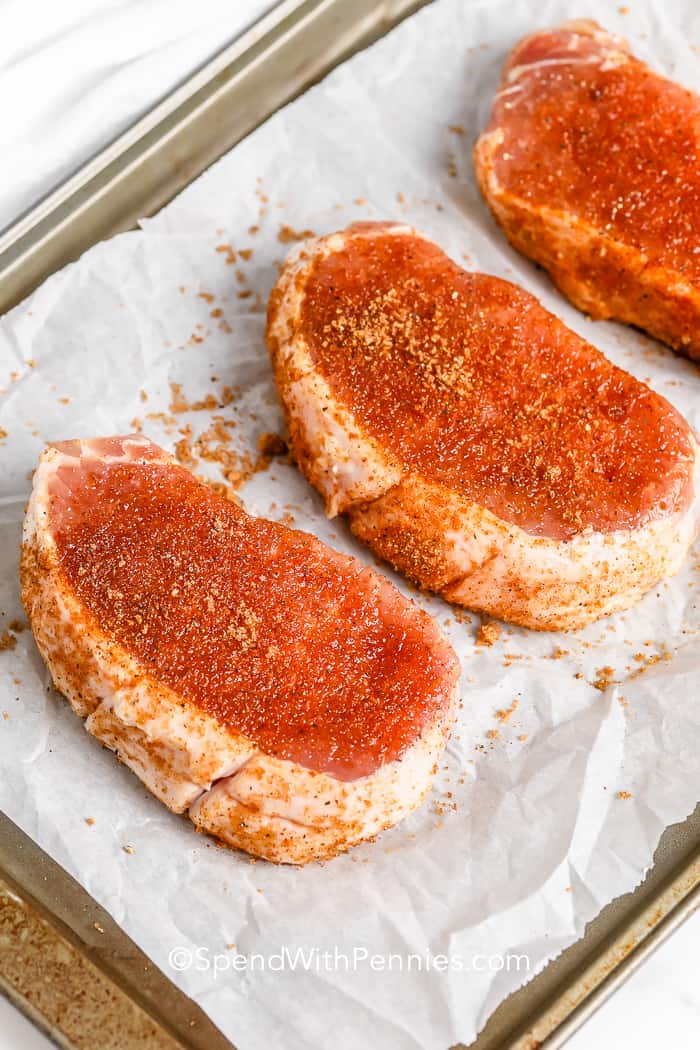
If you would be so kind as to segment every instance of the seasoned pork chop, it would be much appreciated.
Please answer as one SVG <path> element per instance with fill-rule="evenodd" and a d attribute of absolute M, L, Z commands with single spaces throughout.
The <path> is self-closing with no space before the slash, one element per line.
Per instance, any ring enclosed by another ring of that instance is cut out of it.
<path fill-rule="evenodd" d="M 298 464 L 324 497 L 329 515 L 347 511 L 353 532 L 400 571 L 444 597 L 519 624 L 542 629 L 570 629 L 629 606 L 662 577 L 676 571 L 698 527 L 697 444 L 687 424 L 667 401 L 620 369 L 545 310 L 530 294 L 502 279 L 463 271 L 433 244 L 406 225 L 361 224 L 328 237 L 306 242 L 290 256 L 269 303 L 268 342 Z"/>
<path fill-rule="evenodd" d="M 57 687 L 86 721 L 86 728 L 111 749 L 175 812 L 187 811 L 196 825 L 234 846 L 273 861 L 300 863 L 333 855 L 395 823 L 418 805 L 428 790 L 449 731 L 458 675 L 457 659 L 432 619 L 401 596 L 387 580 L 307 534 L 250 516 L 203 485 L 160 448 L 139 436 L 65 442 L 49 447 L 41 457 L 25 522 L 21 570 L 23 600 L 36 640 Z"/>
<path fill-rule="evenodd" d="M 475 146 L 475 171 L 483 194 L 512 244 L 547 269 L 557 286 L 574 304 L 596 318 L 611 318 L 637 325 L 691 358 L 700 358 L 700 97 L 658 75 L 629 53 L 627 43 L 591 22 L 579 21 L 529 36 L 516 46 L 507 61 L 489 125 Z"/>

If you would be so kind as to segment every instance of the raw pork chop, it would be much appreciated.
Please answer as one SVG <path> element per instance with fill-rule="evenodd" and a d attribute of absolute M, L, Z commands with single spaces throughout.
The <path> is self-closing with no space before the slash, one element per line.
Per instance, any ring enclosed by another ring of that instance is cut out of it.
<path fill-rule="evenodd" d="M 428 790 L 449 731 L 458 674 L 457 658 L 432 619 L 401 596 L 386 579 L 301 532 L 250 516 L 209 489 L 148 439 L 131 436 L 50 445 L 41 458 L 26 516 L 21 569 L 23 601 L 40 651 L 56 683 L 92 734 L 113 750 L 167 806 L 230 844 L 270 860 L 300 863 L 333 855 L 395 823 L 418 805 Z"/>
<path fill-rule="evenodd" d="M 627 43 L 591 22 L 581 21 L 537 33 L 519 43 L 508 59 L 489 125 L 475 146 L 475 170 L 483 194 L 512 244 L 547 269 L 558 287 L 577 306 L 596 318 L 612 318 L 639 326 L 691 358 L 700 358 L 700 97 L 657 74 L 629 53 Z"/>
<path fill-rule="evenodd" d="M 346 511 L 355 534 L 402 572 L 448 599 L 523 625 L 543 629 L 574 628 L 633 603 L 660 578 L 677 570 L 697 530 L 697 444 L 687 424 L 668 402 L 610 362 L 521 289 L 495 277 L 466 272 L 409 226 L 360 224 L 328 237 L 305 242 L 288 260 L 268 307 L 268 344 L 299 467 L 323 495 L 329 515 Z"/>

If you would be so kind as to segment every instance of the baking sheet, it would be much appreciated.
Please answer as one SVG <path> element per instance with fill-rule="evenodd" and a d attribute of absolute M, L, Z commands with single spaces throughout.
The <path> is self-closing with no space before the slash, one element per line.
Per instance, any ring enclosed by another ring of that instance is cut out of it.
<path fill-rule="evenodd" d="M 272 6 L 274 0 L 200 0 L 196 5 L 186 0 L 147 0 L 136 5 L 128 0 L 64 0 L 59 4 L 48 4 L 43 0 L 5 0 L 3 7 L 3 47 L 0 59 L 0 98 L 23 101 L 3 107 L 0 140 L 4 159 L 2 191 L 0 195 L 0 230 L 53 189 L 181 81 L 183 77 L 220 48 L 223 41 L 234 38 Z"/>
<path fill-rule="evenodd" d="M 686 815 L 700 796 L 697 629 L 695 557 L 678 577 L 632 611 L 572 636 L 537 635 L 507 627 L 492 647 L 475 645 L 479 619 L 422 596 L 415 599 L 439 617 L 462 659 L 464 708 L 436 793 L 424 808 L 401 827 L 345 858 L 305 870 L 276 869 L 215 848 L 145 795 L 137 781 L 83 734 L 79 723 L 50 689 L 27 632 L 10 631 L 0 660 L 2 807 L 81 882 L 241 1048 L 262 1046 L 277 1036 L 288 1046 L 358 1045 L 443 1047 L 473 1037 L 497 1003 L 528 974 L 520 967 L 484 968 L 484 956 L 528 955 L 530 974 L 574 939 L 603 903 L 639 882 L 663 826 Z M 282 427 L 262 341 L 262 306 L 284 253 L 298 231 L 326 232 L 356 218 L 401 218 L 420 227 L 466 264 L 518 280 L 573 327 L 678 404 L 695 426 L 695 369 L 632 331 L 587 321 L 562 301 L 543 277 L 506 247 L 478 198 L 471 173 L 470 150 L 508 47 L 523 33 L 572 14 L 564 4 L 544 4 L 535 23 L 527 5 L 469 4 L 439 0 L 263 126 L 139 232 L 96 247 L 77 265 L 53 278 L 2 323 L 0 425 L 6 429 L 1 482 L 0 606 L 8 622 L 18 615 L 16 575 L 18 520 L 35 459 L 45 439 L 129 430 L 136 417 L 149 435 L 172 448 L 190 425 L 193 439 L 212 428 L 212 414 L 236 423 L 224 446 L 232 476 L 259 466 L 258 437 Z M 631 38 L 636 51 L 691 86 L 699 86 L 692 41 L 700 39 L 700 18 L 680 2 L 662 19 L 652 5 L 623 16 L 614 6 L 597 4 L 588 12 Z M 326 523 L 317 498 L 289 465 L 277 460 L 239 490 L 250 511 L 288 519 L 370 562 L 340 522 Z M 284 969 L 213 972 L 213 961 L 260 953 L 272 967 L 285 946 Z M 174 948 L 200 952 L 180 974 L 167 963 Z M 312 952 L 361 952 L 356 970 Z M 213 394 L 221 407 L 178 411 Z M 221 483 L 221 461 L 199 465 Z M 384 971 L 373 969 L 363 952 L 384 956 Z M 410 952 L 425 960 L 407 971 Z M 290 967 L 298 946 L 310 952 Z"/>

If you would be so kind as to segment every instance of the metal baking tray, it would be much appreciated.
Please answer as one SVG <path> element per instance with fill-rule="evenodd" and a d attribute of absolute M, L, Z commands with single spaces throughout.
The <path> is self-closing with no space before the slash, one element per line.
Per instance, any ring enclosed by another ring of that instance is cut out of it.
<path fill-rule="evenodd" d="M 140 217 L 153 214 L 208 166 L 274 112 L 342 61 L 423 5 L 427 0 L 285 0 L 229 45 L 80 170 L 0 235 L 0 313 L 27 296 L 45 277 L 72 260 L 97 241 L 133 227 Z M 173 1050 L 177 1048 L 231 1050 L 231 1045 L 205 1015 L 158 970 L 95 901 L 12 823 L 0 814 L 0 989 L 60 1046 L 77 1050 Z M 700 903 L 700 806 L 689 819 L 666 830 L 656 851 L 653 866 L 641 887 L 609 904 L 586 929 L 585 936 L 497 1008 L 471 1050 L 556 1050 Z"/>

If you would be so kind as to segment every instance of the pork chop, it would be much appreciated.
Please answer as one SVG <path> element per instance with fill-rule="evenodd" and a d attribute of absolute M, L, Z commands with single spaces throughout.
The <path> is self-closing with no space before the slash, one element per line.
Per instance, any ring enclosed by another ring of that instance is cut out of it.
<path fill-rule="evenodd" d="M 428 790 L 450 728 L 458 674 L 457 658 L 432 619 L 400 595 L 385 578 L 302 532 L 250 516 L 200 482 L 160 448 L 138 435 L 50 445 L 41 457 L 25 519 L 21 571 L 23 601 L 36 641 L 56 684 L 94 736 L 115 751 L 157 797 L 176 813 L 187 811 L 197 827 L 255 855 L 275 861 L 301 863 L 333 855 L 397 822 L 418 805 Z"/>
<path fill-rule="evenodd" d="M 630 54 L 626 42 L 588 21 L 576 21 L 526 37 L 510 54 L 488 126 L 477 142 L 474 155 L 476 175 L 482 192 L 512 245 L 544 267 L 565 296 L 594 318 L 610 318 L 636 325 L 690 357 L 700 358 L 700 97 L 657 74 Z"/>
<path fill-rule="evenodd" d="M 328 515 L 347 512 L 353 532 L 376 552 L 423 587 L 454 601 L 525 626 L 543 629 L 571 629 L 632 604 L 662 577 L 677 570 L 696 532 L 699 514 L 697 442 L 685 421 L 667 401 L 610 362 L 521 289 L 495 277 L 463 271 L 436 246 L 406 225 L 360 224 L 328 237 L 306 241 L 289 257 L 269 303 L 268 344 L 297 462 L 325 499 Z"/>

